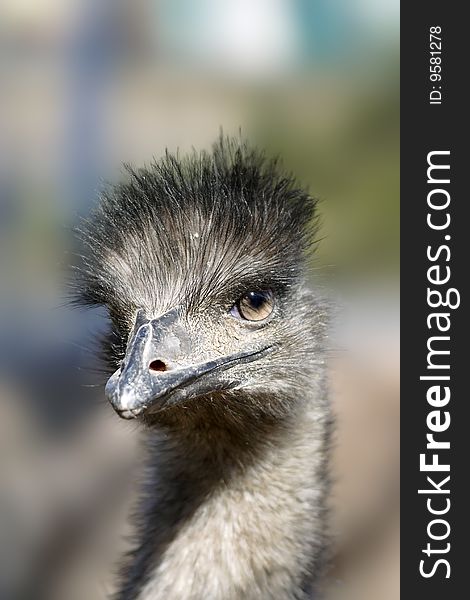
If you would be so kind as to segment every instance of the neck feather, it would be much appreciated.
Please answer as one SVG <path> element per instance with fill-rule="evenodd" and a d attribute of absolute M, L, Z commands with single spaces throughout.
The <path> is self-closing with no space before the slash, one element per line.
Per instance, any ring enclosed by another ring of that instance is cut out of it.
<path fill-rule="evenodd" d="M 145 488 L 137 518 L 138 544 L 129 566 L 125 570 L 125 583 L 117 600 L 204 599 L 223 600 L 275 598 L 281 600 L 310 598 L 309 586 L 323 563 L 325 542 L 324 525 L 324 502 L 327 489 L 326 460 L 328 423 L 318 407 L 314 410 L 303 404 L 296 414 L 280 420 L 259 415 L 251 420 L 240 414 L 222 417 L 211 404 L 202 409 L 199 405 L 197 420 L 187 415 L 187 422 L 179 415 L 169 415 L 162 419 L 159 428 L 150 430 L 146 441 L 149 457 Z"/>

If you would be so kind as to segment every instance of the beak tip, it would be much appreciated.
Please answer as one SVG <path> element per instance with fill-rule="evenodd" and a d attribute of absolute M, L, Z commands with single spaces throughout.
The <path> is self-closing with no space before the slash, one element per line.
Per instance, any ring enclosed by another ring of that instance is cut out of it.
<path fill-rule="evenodd" d="M 130 409 L 124 409 L 113 406 L 113 407 L 120 418 L 127 420 L 131 420 L 136 418 L 139 416 L 144 412 L 145 408 L 144 406 L 136 408 Z"/>

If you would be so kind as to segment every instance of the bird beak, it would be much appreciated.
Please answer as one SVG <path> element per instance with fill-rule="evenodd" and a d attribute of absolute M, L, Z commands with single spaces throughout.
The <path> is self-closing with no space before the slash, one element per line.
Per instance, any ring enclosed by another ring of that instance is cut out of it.
<path fill-rule="evenodd" d="M 237 364 L 250 362 L 269 352 L 271 348 L 255 349 L 217 358 L 196 364 L 188 364 L 191 353 L 192 341 L 188 333 L 180 323 L 178 309 L 173 309 L 157 319 L 151 320 L 146 319 L 142 311 L 137 314 L 136 323 L 129 337 L 126 354 L 120 367 L 109 379 L 105 388 L 105 395 L 121 418 L 131 419 L 137 417 L 151 408 L 153 412 L 167 407 L 191 395 L 198 395 L 216 390 L 218 385 L 207 375 L 227 369 Z"/>

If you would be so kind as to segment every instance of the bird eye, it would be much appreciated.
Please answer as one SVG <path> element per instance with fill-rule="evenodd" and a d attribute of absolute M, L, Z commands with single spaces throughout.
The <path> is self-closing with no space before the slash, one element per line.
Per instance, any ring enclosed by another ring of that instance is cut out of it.
<path fill-rule="evenodd" d="M 251 291 L 240 298 L 235 304 L 230 311 L 233 316 L 249 321 L 260 321 L 266 318 L 272 313 L 274 306 L 274 297 L 271 291 Z"/>

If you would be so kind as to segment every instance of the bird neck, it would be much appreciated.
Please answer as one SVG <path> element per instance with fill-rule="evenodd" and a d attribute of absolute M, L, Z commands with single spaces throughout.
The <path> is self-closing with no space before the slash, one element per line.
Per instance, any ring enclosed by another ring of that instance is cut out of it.
<path fill-rule="evenodd" d="M 140 543 L 127 574 L 127 582 L 118 600 L 202 599 L 275 598 L 281 600 L 310 598 L 307 591 L 312 572 L 317 571 L 322 560 L 324 541 L 322 509 L 326 490 L 325 465 L 325 428 L 317 416 L 305 407 L 299 413 L 281 421 L 259 416 L 251 421 L 235 418 L 222 420 L 200 410 L 201 418 L 183 426 L 169 419 L 159 430 L 150 432 L 147 442 L 150 455 L 149 474 L 142 503 L 140 521 Z"/>

